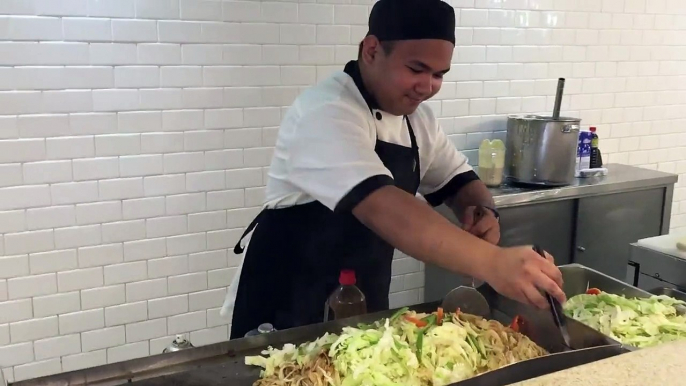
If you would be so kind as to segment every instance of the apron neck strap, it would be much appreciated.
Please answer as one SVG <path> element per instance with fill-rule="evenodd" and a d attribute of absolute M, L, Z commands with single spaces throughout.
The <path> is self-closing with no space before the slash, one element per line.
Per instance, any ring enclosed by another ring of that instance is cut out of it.
<path fill-rule="evenodd" d="M 408 129 L 410 137 L 411 143 L 411 147 L 418 150 L 418 147 L 415 135 L 412 126 L 408 117 L 409 116 L 404 116 Z"/>

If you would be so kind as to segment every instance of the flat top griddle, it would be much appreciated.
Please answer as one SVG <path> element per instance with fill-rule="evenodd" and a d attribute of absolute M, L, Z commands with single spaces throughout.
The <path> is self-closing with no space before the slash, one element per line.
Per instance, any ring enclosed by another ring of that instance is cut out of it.
<path fill-rule="evenodd" d="M 524 361 L 495 371 L 490 372 L 453 384 L 453 386 L 490 386 L 507 385 L 585 364 L 608 358 L 628 352 L 619 345 L 608 345 L 548 355 L 545 359 Z M 223 385 L 252 386 L 259 375 L 259 371 L 255 369 L 246 370 L 244 366 L 239 360 L 211 366 L 206 366 L 182 373 L 159 377 L 132 383 L 132 385 L 141 386 L 216 386 Z"/>
<path fill-rule="evenodd" d="M 261 368 L 244 365 L 245 356 L 257 355 L 268 346 L 280 348 L 287 343 L 298 344 L 316 339 L 327 332 L 339 333 L 344 326 L 355 326 L 359 323 L 369 323 L 391 316 L 397 309 L 340 320 L 306 326 L 179 351 L 19 382 L 11 385 L 23 386 L 38 385 L 117 385 L 132 383 L 138 386 L 168 385 L 191 386 L 197 385 L 250 386 L 258 379 Z M 482 315 L 508 325 L 514 315 L 521 315 L 526 323 L 523 333 L 552 354 L 512 365 L 456 383 L 453 386 L 467 386 L 504 385 L 520 381 L 627 352 L 626 348 L 617 342 L 578 322 L 570 319 L 568 327 L 573 342 L 569 348 L 562 341 L 549 311 L 533 309 L 499 295 L 486 285 L 483 293 L 491 307 L 491 315 Z M 441 302 L 430 302 L 409 307 L 416 312 L 434 312 Z"/>

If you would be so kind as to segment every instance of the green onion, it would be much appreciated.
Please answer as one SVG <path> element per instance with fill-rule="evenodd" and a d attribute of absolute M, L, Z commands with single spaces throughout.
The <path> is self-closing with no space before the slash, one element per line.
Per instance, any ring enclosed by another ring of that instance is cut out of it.
<path fill-rule="evenodd" d="M 407 307 L 403 307 L 394 313 L 390 319 L 390 321 L 391 323 L 398 319 L 398 318 L 409 310 L 409 308 Z"/>

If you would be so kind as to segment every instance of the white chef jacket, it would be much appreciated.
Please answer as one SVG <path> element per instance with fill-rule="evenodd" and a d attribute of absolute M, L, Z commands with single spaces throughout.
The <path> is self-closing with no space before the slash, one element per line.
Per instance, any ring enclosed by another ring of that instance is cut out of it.
<path fill-rule="evenodd" d="M 361 183 L 376 176 L 389 176 L 381 180 L 392 183 L 392 175 L 374 151 L 377 139 L 383 141 L 409 147 L 411 142 L 404 116 L 396 116 L 378 109 L 371 109 L 352 77 L 343 71 L 338 71 L 315 86 L 302 93 L 288 110 L 280 126 L 275 150 L 268 175 L 265 208 L 281 208 L 317 201 L 334 211 L 347 195 L 353 194 Z M 438 205 L 452 193 L 465 183 L 478 178 L 468 163 L 466 157 L 455 148 L 441 129 L 431 109 L 425 103 L 421 105 L 408 117 L 414 132 L 419 150 L 420 182 L 418 192 L 434 205 Z M 221 316 L 228 316 L 233 309 L 242 263 L 234 277 L 221 312 Z"/>

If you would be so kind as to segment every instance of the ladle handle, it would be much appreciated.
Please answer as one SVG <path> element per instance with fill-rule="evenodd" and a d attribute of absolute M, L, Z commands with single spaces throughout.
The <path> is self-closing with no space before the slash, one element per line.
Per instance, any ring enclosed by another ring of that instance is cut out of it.
<path fill-rule="evenodd" d="M 558 81 L 556 96 L 553 113 L 553 119 L 556 119 L 555 120 L 559 119 L 562 100 L 565 82 L 565 78 L 559 78 Z"/>

